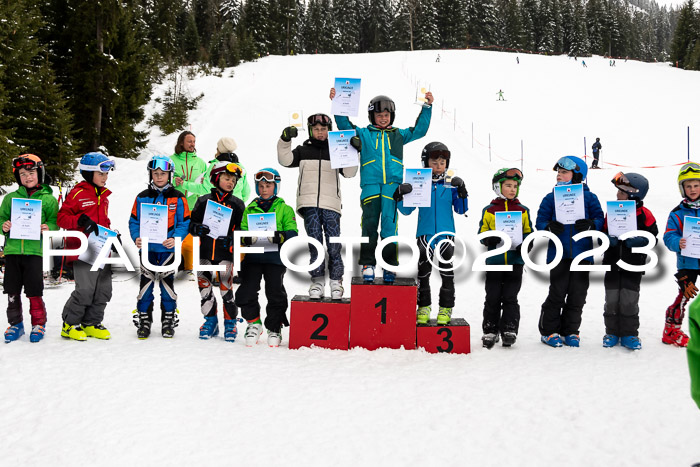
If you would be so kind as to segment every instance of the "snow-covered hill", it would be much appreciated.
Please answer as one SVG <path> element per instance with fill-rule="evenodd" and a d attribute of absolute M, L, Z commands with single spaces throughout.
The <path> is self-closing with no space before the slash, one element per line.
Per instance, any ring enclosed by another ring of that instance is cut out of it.
<path fill-rule="evenodd" d="M 181 321 L 174 340 L 163 340 L 157 333 L 146 341 L 137 341 L 131 319 L 139 283 L 133 274 L 117 273 L 105 323 L 114 336 L 110 342 L 65 342 L 59 337 L 62 307 L 71 291 L 69 286 L 45 291 L 49 320 L 45 341 L 31 345 L 26 338 L 0 349 L 0 411 L 3 415 L 3 464 L 190 465 L 196 463 L 219 465 L 551 465 L 687 465 L 700 460 L 700 416 L 690 397 L 685 351 L 661 344 L 664 313 L 675 294 L 675 257 L 659 245 L 660 266 L 643 279 L 640 334 L 644 347 L 640 352 L 603 348 L 603 274 L 593 272 L 581 330 L 582 348 L 553 349 L 540 344 L 536 321 L 549 284 L 546 275 L 527 271 L 520 296 L 522 320 L 516 346 L 486 350 L 480 346 L 484 274 L 470 271 L 474 256 L 482 251 L 474 241 L 481 209 L 494 197 L 489 182 L 496 168 L 519 165 L 522 148 L 525 177 L 520 198 L 534 213 L 555 180 L 551 167 L 564 154 L 581 155 L 600 136 L 604 170 L 591 171 L 589 185 L 602 201 L 615 199 L 610 180 L 619 168 L 642 173 L 652 181 L 647 203 L 663 230 L 668 212 L 680 199 L 676 183 L 677 165 L 687 159 L 687 130 L 690 126 L 691 158 L 700 159 L 700 74 L 660 65 L 618 60 L 613 68 L 603 57 L 586 58 L 587 68 L 570 58 L 519 55 L 478 51 L 441 51 L 439 64 L 436 51 L 352 55 L 269 57 L 226 71 L 222 77 L 200 77 L 188 83 L 192 94 L 206 94 L 190 120 L 200 157 L 210 160 L 220 136 L 235 137 L 242 163 L 251 171 L 267 166 L 277 167 L 275 143 L 293 111 L 330 113 L 329 89 L 335 76 L 362 77 L 362 105 L 377 94 L 389 94 L 397 103 L 396 126 L 412 126 L 420 108 L 414 104 L 417 88 L 431 89 L 436 98 L 429 136 L 405 147 L 407 166 L 419 166 L 421 148 L 430 141 L 442 141 L 453 151 L 452 167 L 466 180 L 470 195 L 470 216 L 457 219 L 458 234 L 470 245 L 469 260 L 459 271 L 455 315 L 472 324 L 472 353 L 467 356 L 427 354 L 421 351 L 286 349 L 274 349 L 198 339 L 199 297 L 195 282 L 176 281 Z M 125 233 L 133 198 L 146 184 L 145 160 L 153 153 L 171 154 L 177 135 L 162 135 L 154 130 L 147 151 L 136 161 L 120 160 L 110 179 L 112 224 Z M 344 206 L 342 228 L 345 235 L 360 236 L 359 178 L 343 180 Z M 297 169 L 282 169 L 282 197 L 294 205 Z M 289 296 L 307 293 L 307 276 L 289 273 L 286 282 Z M 410 238 L 415 231 L 416 215 L 400 219 L 399 234 Z M 357 265 L 346 265 L 346 290 Z M 498 90 L 504 90 L 505 102 L 496 101 Z M 351 120 L 364 126 L 365 114 Z"/>

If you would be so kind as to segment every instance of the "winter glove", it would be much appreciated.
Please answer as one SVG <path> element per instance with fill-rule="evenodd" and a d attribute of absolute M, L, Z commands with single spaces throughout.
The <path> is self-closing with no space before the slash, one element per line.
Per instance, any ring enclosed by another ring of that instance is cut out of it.
<path fill-rule="evenodd" d="M 563 234 L 564 230 L 564 225 L 556 220 L 552 220 L 546 225 L 545 230 L 547 230 L 551 232 L 556 235 L 560 235 Z"/>
<path fill-rule="evenodd" d="M 206 225 L 198 223 L 191 223 L 190 228 L 191 231 L 193 235 L 200 237 L 206 236 L 210 231 L 210 228 Z"/>
<path fill-rule="evenodd" d="M 465 182 L 459 177 L 454 177 L 451 181 L 451 185 L 457 189 L 458 196 L 463 199 L 468 197 L 468 193 L 465 184 Z"/>
<path fill-rule="evenodd" d="M 491 237 L 487 237 L 481 240 L 484 246 L 488 247 L 489 248 L 494 248 L 501 242 L 500 238 L 493 236 Z"/>
<path fill-rule="evenodd" d="M 98 225 L 90 217 L 85 214 L 81 214 L 77 222 L 78 226 L 82 227 L 84 229 L 84 233 L 88 235 L 91 233 L 93 233 L 97 235 L 98 231 Z"/>
<path fill-rule="evenodd" d="M 231 247 L 232 243 L 232 238 L 227 236 L 220 236 L 216 238 L 217 242 L 221 244 L 224 249 L 228 249 Z"/>
<path fill-rule="evenodd" d="M 682 270 L 675 274 L 675 275 L 681 291 L 686 299 L 690 299 L 696 296 L 698 292 L 698 289 L 693 282 L 689 279 L 687 273 Z"/>
<path fill-rule="evenodd" d="M 595 230 L 595 221 L 591 219 L 580 219 L 575 222 L 574 227 L 574 228 L 577 232 L 581 232 L 589 230 Z"/>
<path fill-rule="evenodd" d="M 361 139 L 357 136 L 353 136 L 350 140 L 350 145 L 354 148 L 359 152 L 361 152 L 362 148 Z"/>
<path fill-rule="evenodd" d="M 627 239 L 623 242 L 625 247 L 629 248 L 642 247 L 646 245 L 647 245 L 648 241 L 644 237 L 640 237 L 639 236 L 635 237 L 632 237 Z"/>
<path fill-rule="evenodd" d="M 284 232 L 280 231 L 275 231 L 273 236 L 270 241 L 275 244 L 281 244 L 285 241 Z"/>
<path fill-rule="evenodd" d="M 402 201 L 405 194 L 411 193 L 413 188 L 411 184 L 407 183 L 403 183 L 398 186 L 393 195 L 393 199 L 397 202 Z"/>
<path fill-rule="evenodd" d="M 283 130 L 283 132 L 281 136 L 281 139 L 286 142 L 290 142 L 292 138 L 294 138 L 298 136 L 298 130 L 297 128 L 293 126 L 289 126 Z"/>
<path fill-rule="evenodd" d="M 257 237 L 242 237 L 241 240 L 242 245 L 246 246 L 250 246 L 256 243 L 257 241 Z"/>
<path fill-rule="evenodd" d="M 614 248 L 615 247 L 619 244 L 619 240 L 618 237 L 609 236 L 610 246 Z"/>

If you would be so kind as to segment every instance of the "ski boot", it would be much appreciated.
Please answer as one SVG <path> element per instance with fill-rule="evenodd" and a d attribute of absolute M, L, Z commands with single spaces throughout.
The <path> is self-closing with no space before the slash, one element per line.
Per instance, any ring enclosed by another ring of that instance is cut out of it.
<path fill-rule="evenodd" d="M 163 338 L 170 338 L 174 337 L 175 332 L 175 328 L 177 325 L 176 315 L 177 311 L 176 310 L 169 312 L 163 312 L 163 315 L 161 333 Z"/>
<path fill-rule="evenodd" d="M 573 334 L 565 336 L 564 340 L 564 344 L 570 347 L 579 347 L 580 345 L 580 339 L 579 335 Z"/>
<path fill-rule="evenodd" d="M 499 341 L 499 337 L 498 334 L 494 333 L 487 333 L 482 336 L 482 344 L 484 348 L 490 349 Z"/>
<path fill-rule="evenodd" d="M 309 298 L 313 300 L 318 300 L 322 299 L 324 295 L 325 281 L 325 277 L 321 276 L 319 277 L 312 277 L 311 281 L 312 281 L 311 285 L 309 289 Z"/>
<path fill-rule="evenodd" d="M 640 350 L 642 347 L 641 340 L 636 336 L 623 336 L 620 340 L 622 346 L 630 350 Z"/>
<path fill-rule="evenodd" d="M 344 293 L 344 289 L 342 285 L 342 280 L 330 280 L 330 284 L 331 298 L 333 300 L 341 300 Z"/>
<path fill-rule="evenodd" d="M 80 325 L 70 325 L 64 321 L 61 333 L 62 337 L 71 339 L 79 341 L 87 341 L 87 336 L 85 332 Z"/>
<path fill-rule="evenodd" d="M 199 337 L 201 339 L 209 339 L 217 336 L 219 332 L 218 321 L 217 316 L 212 316 L 210 317 L 205 317 L 205 321 L 200 328 Z"/>
<path fill-rule="evenodd" d="M 620 339 L 619 336 L 612 334 L 607 334 L 603 336 L 603 347 L 605 348 L 609 348 L 613 347 L 617 345 Z"/>
<path fill-rule="evenodd" d="M 541 340 L 543 343 L 552 347 L 562 347 L 563 344 L 560 336 L 558 333 L 554 333 L 548 336 L 541 336 Z"/>
<path fill-rule="evenodd" d="M 418 308 L 417 312 L 417 316 L 416 320 L 417 324 L 426 324 L 430 321 L 431 306 L 423 306 Z"/>
<path fill-rule="evenodd" d="M 282 336 L 281 331 L 279 332 L 275 332 L 268 330 L 268 343 L 269 347 L 279 347 L 282 341 Z"/>
<path fill-rule="evenodd" d="M 91 337 L 99 339 L 106 340 L 110 339 L 111 335 L 109 331 L 100 323 L 96 325 L 87 325 L 83 327 L 83 329 L 87 337 Z"/>
<path fill-rule="evenodd" d="M 235 342 L 238 334 L 237 326 L 237 322 L 243 322 L 242 318 L 236 318 L 232 319 L 224 319 L 224 337 L 225 341 L 230 342 Z"/>
<path fill-rule="evenodd" d="M 18 339 L 25 334 L 23 322 L 8 327 L 4 334 L 5 339 L 5 343 L 9 343 Z"/>
<path fill-rule="evenodd" d="M 451 320 L 452 308 L 444 307 L 440 307 L 439 310 L 437 317 L 437 324 L 440 325 L 447 325 L 449 324 Z"/>
<path fill-rule="evenodd" d="M 246 330 L 245 335 L 245 341 L 247 347 L 251 347 L 257 344 L 260 335 L 262 331 L 262 324 L 256 323 L 254 324 L 249 324 Z"/>
<path fill-rule="evenodd" d="M 662 340 L 663 343 L 680 347 L 686 347 L 688 342 L 689 338 L 681 329 L 681 325 L 667 323 L 664 329 Z"/>
<path fill-rule="evenodd" d="M 395 281 L 396 277 L 395 273 L 384 269 L 383 274 L 383 279 L 384 283 L 389 284 L 393 284 Z"/>
<path fill-rule="evenodd" d="M 40 341 L 43 339 L 45 332 L 45 326 L 43 325 L 34 325 L 30 334 L 30 342 L 35 343 Z"/>
<path fill-rule="evenodd" d="M 512 332 L 508 331 L 509 332 L 503 332 L 502 335 L 502 346 L 505 347 L 509 347 L 515 344 L 517 336 L 516 332 Z"/>
<path fill-rule="evenodd" d="M 141 313 L 137 310 L 133 310 L 132 315 L 132 321 L 137 329 L 137 337 L 142 340 L 146 339 L 150 336 L 152 320 L 151 319 L 150 313 Z"/>
<path fill-rule="evenodd" d="M 363 281 L 366 282 L 373 282 L 375 278 L 375 275 L 374 266 L 370 265 L 365 265 L 362 269 L 362 273 Z"/>

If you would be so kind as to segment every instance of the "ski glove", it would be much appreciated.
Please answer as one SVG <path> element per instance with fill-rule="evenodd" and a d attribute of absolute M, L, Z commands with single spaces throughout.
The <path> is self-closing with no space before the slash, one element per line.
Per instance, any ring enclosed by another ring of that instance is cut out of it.
<path fill-rule="evenodd" d="M 591 219 L 580 219 L 575 222 L 574 227 L 574 228 L 577 232 L 581 232 L 589 230 L 595 230 L 595 221 Z"/>
<path fill-rule="evenodd" d="M 457 189 L 458 194 L 459 198 L 463 198 L 461 199 L 467 198 L 468 194 L 465 184 L 465 182 L 459 177 L 454 177 L 451 181 L 451 185 Z"/>
<path fill-rule="evenodd" d="M 232 243 L 232 238 L 227 236 L 220 236 L 216 238 L 216 241 L 220 243 L 224 249 L 228 249 L 231 247 Z"/>
<path fill-rule="evenodd" d="M 280 231 L 275 231 L 273 237 L 270 237 L 270 241 L 275 244 L 281 244 L 285 241 L 284 232 Z"/>
<path fill-rule="evenodd" d="M 552 220 L 546 225 L 545 230 L 547 230 L 551 232 L 556 235 L 560 235 L 563 234 L 564 230 L 564 225 L 556 220 Z"/>
<path fill-rule="evenodd" d="M 353 136 L 350 140 L 350 145 L 354 148 L 359 152 L 361 152 L 362 148 L 361 139 L 357 136 Z"/>
<path fill-rule="evenodd" d="M 487 237 L 481 240 L 482 244 L 487 247 L 490 248 L 494 248 L 501 242 L 500 238 L 493 236 L 491 237 Z"/>
<path fill-rule="evenodd" d="M 624 245 L 629 248 L 642 247 L 646 245 L 647 245 L 648 241 L 643 237 L 638 236 L 636 237 L 632 237 L 624 240 Z"/>
<path fill-rule="evenodd" d="M 98 227 L 97 223 L 93 221 L 90 217 L 83 213 L 79 218 L 77 222 L 78 226 L 82 227 L 86 235 L 93 233 L 97 235 L 98 231 Z"/>
<path fill-rule="evenodd" d="M 403 183 L 398 186 L 393 195 L 393 199 L 397 202 L 402 201 L 405 194 L 411 193 L 413 188 L 411 184 L 407 183 Z"/>
<path fill-rule="evenodd" d="M 696 296 L 698 292 L 698 289 L 691 279 L 690 280 L 686 272 L 682 270 L 675 274 L 676 279 L 679 286 L 683 295 L 686 299 L 690 299 Z"/>
<path fill-rule="evenodd" d="M 241 240 L 242 245 L 246 246 L 250 246 L 256 243 L 257 241 L 257 237 L 242 237 Z"/>
<path fill-rule="evenodd" d="M 198 223 L 191 223 L 190 228 L 192 233 L 196 236 L 201 237 L 205 236 L 210 232 L 210 228 L 206 225 Z"/>
<path fill-rule="evenodd" d="M 281 139 L 286 142 L 290 142 L 292 138 L 294 138 L 298 136 L 298 130 L 297 128 L 293 126 L 289 126 L 283 130 L 283 132 L 281 136 Z"/>

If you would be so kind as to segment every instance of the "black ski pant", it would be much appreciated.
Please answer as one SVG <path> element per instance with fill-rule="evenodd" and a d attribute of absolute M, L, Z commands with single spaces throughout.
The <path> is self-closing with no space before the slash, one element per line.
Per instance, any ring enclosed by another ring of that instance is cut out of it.
<path fill-rule="evenodd" d="M 419 250 L 417 303 L 419 307 L 431 305 L 431 297 L 430 278 L 433 267 L 433 265 L 429 259 L 434 258 L 435 252 L 435 243 L 430 247 L 427 242 L 431 239 L 426 236 L 421 236 L 416 239 Z M 455 304 L 454 270 L 445 270 L 440 272 L 441 280 L 442 281 L 439 293 L 439 307 L 453 308 Z M 439 256 L 443 260 L 438 262 L 440 269 L 452 268 L 452 260 L 454 253 L 454 245 L 444 241 L 440 246 Z"/>
<path fill-rule="evenodd" d="M 592 167 L 597 168 L 599 164 L 599 154 L 595 153 L 594 152 L 593 157 Z"/>
<path fill-rule="evenodd" d="M 550 271 L 550 282 L 549 293 L 541 308 L 541 313 L 539 321 L 539 330 L 542 336 L 547 336 L 557 332 L 563 336 L 574 334 L 579 334 L 583 307 L 585 302 L 589 285 L 589 271 L 570 271 L 572 259 L 562 259 L 560 263 Z"/>
<path fill-rule="evenodd" d="M 482 329 L 484 334 L 491 333 L 495 334 L 507 332 L 513 332 L 517 334 L 519 328 L 520 308 L 518 301 L 518 294 L 522 285 L 523 265 L 513 265 L 513 271 L 487 271 L 485 283 L 486 296 L 484 304 Z"/>
<path fill-rule="evenodd" d="M 261 306 L 258 300 L 258 294 L 261 284 L 261 279 L 265 279 L 265 292 L 267 300 L 267 305 L 266 309 L 267 315 L 264 322 L 266 330 L 274 332 L 280 332 L 281 328 L 289 325 L 286 315 L 288 304 L 286 291 L 284 287 L 283 280 L 286 270 L 285 266 L 272 263 L 258 263 L 247 261 L 243 261 L 240 272 L 241 284 L 235 294 L 235 301 L 239 306 L 243 318 L 249 322 L 254 321 L 260 317 Z"/>
<path fill-rule="evenodd" d="M 5 273 L 3 281 L 4 293 L 8 295 L 8 303 L 7 312 L 8 322 L 11 326 L 21 323 L 23 319 L 21 295 L 22 288 L 30 301 L 30 314 L 32 318 L 32 324 L 39 324 L 44 325 L 46 321 L 46 311 L 42 297 L 44 287 L 42 257 L 37 255 L 18 255 L 13 254 L 5 256 Z"/>
<path fill-rule="evenodd" d="M 604 318 L 606 333 L 618 336 L 638 336 L 639 320 L 639 309 L 640 285 L 643 273 L 620 270 L 606 272 L 604 280 L 605 292 Z"/>

